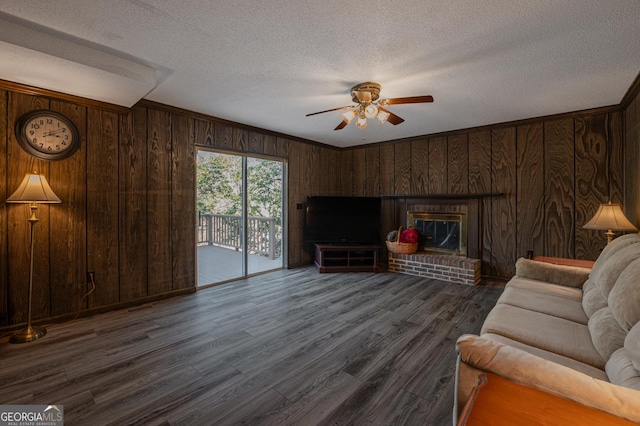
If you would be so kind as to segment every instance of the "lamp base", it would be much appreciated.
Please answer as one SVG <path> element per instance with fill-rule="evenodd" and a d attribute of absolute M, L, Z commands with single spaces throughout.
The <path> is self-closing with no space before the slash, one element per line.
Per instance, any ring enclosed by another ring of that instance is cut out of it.
<path fill-rule="evenodd" d="M 27 327 L 15 333 L 10 337 L 9 342 L 12 343 L 24 343 L 33 341 L 37 340 L 46 335 L 46 328 L 42 327 L 37 327 L 27 326 Z"/>

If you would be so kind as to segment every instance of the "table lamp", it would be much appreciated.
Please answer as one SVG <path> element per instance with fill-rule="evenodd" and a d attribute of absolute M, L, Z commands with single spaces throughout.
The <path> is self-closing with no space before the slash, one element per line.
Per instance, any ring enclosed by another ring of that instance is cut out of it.
<path fill-rule="evenodd" d="M 636 231 L 637 229 L 626 217 L 622 211 L 620 204 L 612 204 L 610 201 L 606 204 L 601 204 L 592 219 L 582 227 L 586 229 L 605 230 L 607 237 L 607 245 L 611 242 L 615 234 L 614 231 Z"/>

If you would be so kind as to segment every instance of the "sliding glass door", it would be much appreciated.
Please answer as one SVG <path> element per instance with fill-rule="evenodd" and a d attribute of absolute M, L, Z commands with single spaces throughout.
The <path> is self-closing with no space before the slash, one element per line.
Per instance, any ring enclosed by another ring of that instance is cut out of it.
<path fill-rule="evenodd" d="M 283 226 L 284 216 L 283 201 L 284 163 L 272 160 L 199 150 L 197 158 L 198 266 L 198 286 L 214 284 L 283 267 Z"/>

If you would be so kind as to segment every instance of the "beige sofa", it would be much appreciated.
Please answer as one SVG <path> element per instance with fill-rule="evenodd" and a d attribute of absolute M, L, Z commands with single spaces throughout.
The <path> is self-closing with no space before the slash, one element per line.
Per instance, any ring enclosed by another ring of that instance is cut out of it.
<path fill-rule="evenodd" d="M 516 274 L 509 282 L 497 303 L 485 320 L 480 335 L 462 335 L 457 342 L 458 361 L 456 375 L 456 394 L 454 406 L 454 425 L 481 372 L 494 373 L 515 382 L 551 393 L 629 420 L 640 423 L 640 235 L 635 233 L 618 237 L 604 249 L 591 269 L 557 265 L 520 258 L 516 264 Z"/>

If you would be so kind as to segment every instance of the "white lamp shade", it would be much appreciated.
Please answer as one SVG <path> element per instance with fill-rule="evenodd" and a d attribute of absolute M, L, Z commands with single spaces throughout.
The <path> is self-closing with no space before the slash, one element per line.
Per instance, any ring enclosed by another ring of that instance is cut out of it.
<path fill-rule="evenodd" d="M 8 203 L 31 203 L 35 202 L 42 203 L 61 203 L 61 200 L 58 198 L 49 185 L 44 175 L 35 173 L 27 173 L 17 190 L 5 201 Z"/>
<path fill-rule="evenodd" d="M 582 228 L 589 229 L 600 230 L 623 231 L 634 231 L 638 229 L 626 218 L 619 204 L 613 204 L 609 203 L 607 204 L 601 204 L 592 219 L 585 224 Z"/>
<path fill-rule="evenodd" d="M 370 119 L 375 118 L 378 113 L 378 109 L 375 105 L 371 104 L 366 107 L 364 112 L 366 117 L 366 118 Z"/>
<path fill-rule="evenodd" d="M 390 113 L 382 110 L 379 110 L 378 114 L 377 115 L 378 120 L 382 123 L 386 122 L 390 115 Z"/>
<path fill-rule="evenodd" d="M 356 113 L 352 110 L 349 110 L 342 114 L 343 120 L 348 124 L 356 117 Z"/>
<path fill-rule="evenodd" d="M 367 125 L 367 120 L 365 115 L 360 115 L 360 116 L 356 122 L 356 127 L 361 128 L 365 128 Z"/>

